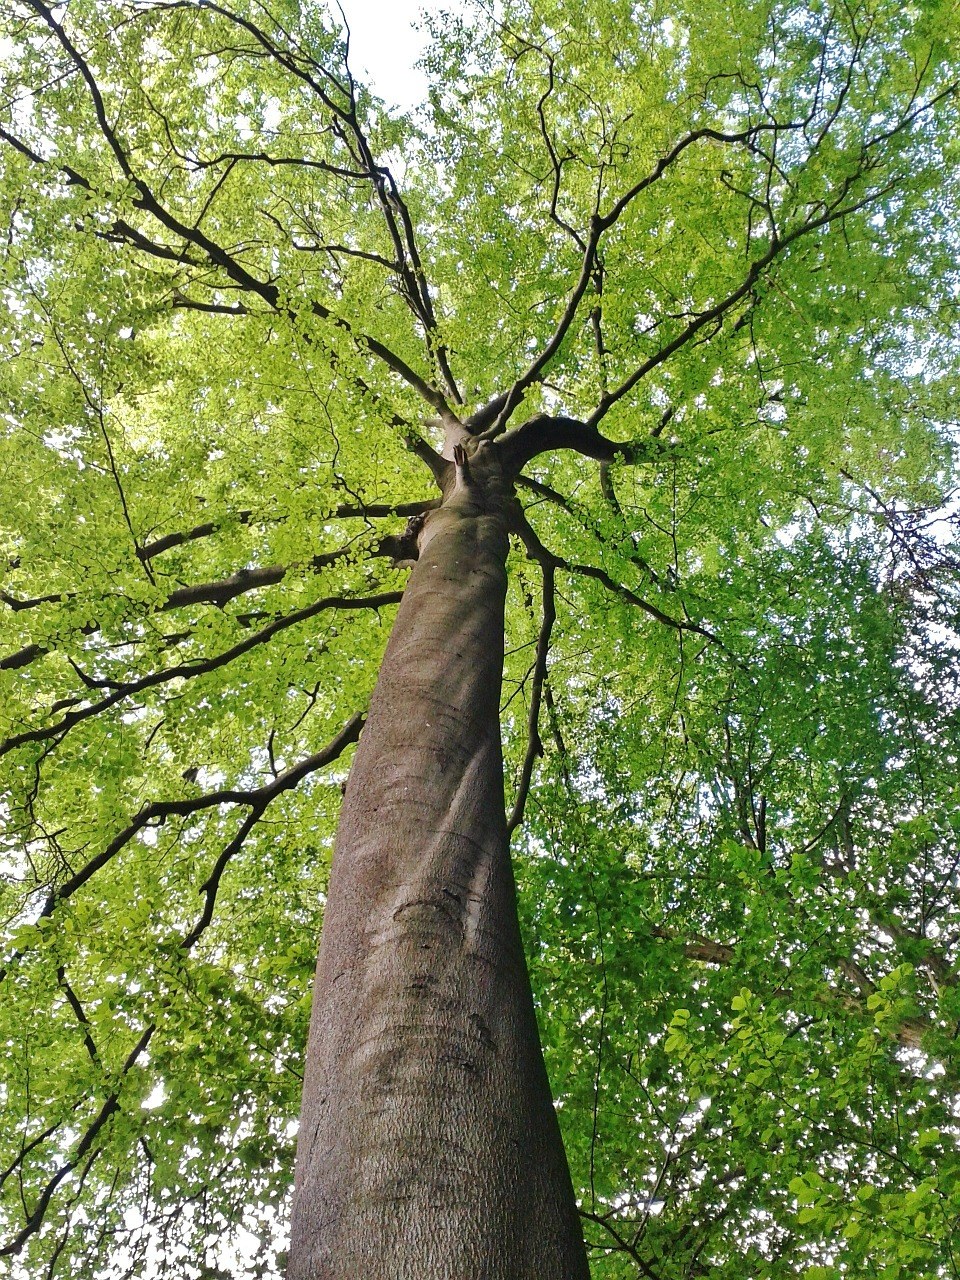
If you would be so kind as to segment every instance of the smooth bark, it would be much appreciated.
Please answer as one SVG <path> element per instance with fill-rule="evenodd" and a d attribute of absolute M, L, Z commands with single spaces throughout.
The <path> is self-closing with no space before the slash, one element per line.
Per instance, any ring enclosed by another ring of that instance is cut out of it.
<path fill-rule="evenodd" d="M 441 507 L 425 517 L 419 555 L 403 599 L 346 790 L 320 948 L 303 1099 L 289 1271 L 292 1280 L 586 1280 L 588 1269 L 571 1184 L 543 1063 L 519 929 L 506 830 L 498 714 L 503 654 L 507 496 L 494 445 L 485 443 L 462 466 Z"/>

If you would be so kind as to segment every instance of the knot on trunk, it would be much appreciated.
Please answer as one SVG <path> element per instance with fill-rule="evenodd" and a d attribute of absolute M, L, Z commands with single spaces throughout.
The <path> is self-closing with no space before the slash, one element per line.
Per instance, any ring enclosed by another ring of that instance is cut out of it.
<path fill-rule="evenodd" d="M 395 568 L 410 568 L 419 559 L 419 537 L 425 521 L 425 513 L 418 513 L 408 518 L 404 531 L 398 534 L 391 534 L 383 538 L 378 544 L 377 553 L 390 558 Z"/>
<path fill-rule="evenodd" d="M 447 481 L 442 505 L 452 507 L 472 507 L 474 514 L 490 513 L 501 510 L 504 494 L 504 478 L 499 456 L 492 443 L 466 436 L 452 444 L 452 474 Z"/>
<path fill-rule="evenodd" d="M 468 457 L 465 448 L 461 443 L 456 443 L 453 448 L 453 452 L 456 480 L 456 486 L 460 485 L 469 486 L 470 480 L 470 473 Z"/>

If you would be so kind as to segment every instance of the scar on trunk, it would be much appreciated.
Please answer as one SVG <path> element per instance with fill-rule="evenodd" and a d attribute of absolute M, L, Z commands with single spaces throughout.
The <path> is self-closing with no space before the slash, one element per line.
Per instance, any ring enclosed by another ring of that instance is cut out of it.
<path fill-rule="evenodd" d="M 467 455 L 463 445 L 458 443 L 453 446 L 453 454 L 456 471 L 456 481 L 457 487 L 470 485 L 470 472 Z"/>
<path fill-rule="evenodd" d="M 419 513 L 410 517 L 402 534 L 393 534 L 381 539 L 379 546 L 380 554 L 388 556 L 392 561 L 394 568 L 411 568 L 419 558 L 419 536 L 425 520 L 425 513 Z"/>

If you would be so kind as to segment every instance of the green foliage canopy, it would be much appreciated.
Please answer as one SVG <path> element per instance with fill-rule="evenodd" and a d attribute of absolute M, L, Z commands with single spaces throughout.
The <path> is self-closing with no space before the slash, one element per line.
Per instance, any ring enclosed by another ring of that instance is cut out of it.
<path fill-rule="evenodd" d="M 482 412 L 492 433 L 544 414 L 518 493 L 525 512 L 511 557 L 503 728 L 521 903 L 547 1056 L 597 1277 L 940 1277 L 960 1274 L 953 1243 L 960 1213 L 957 563 L 954 539 L 958 177 L 957 16 L 950 4 L 524 0 L 435 23 L 429 101 L 412 119 L 393 116 L 351 76 L 346 35 L 316 4 L 166 0 L 13 0 L 3 5 L 0 223 L 6 230 L 0 346 L 0 765 L 3 783 L 0 1244 L 24 1275 L 274 1275 L 289 1185 L 309 991 L 341 785 L 403 581 L 402 521 L 436 499 L 428 465 L 444 414 Z"/>

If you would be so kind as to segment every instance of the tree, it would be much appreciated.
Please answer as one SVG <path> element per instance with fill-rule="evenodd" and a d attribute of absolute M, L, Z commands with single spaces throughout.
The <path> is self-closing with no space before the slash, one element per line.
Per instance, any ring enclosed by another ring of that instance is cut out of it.
<path fill-rule="evenodd" d="M 947 4 L 741 2 L 737 5 L 523 0 L 435 24 L 429 102 L 415 119 L 390 114 L 351 74 L 348 32 L 317 5 L 196 0 L 15 0 L 5 6 L 2 211 L 7 233 L 2 388 L 4 915 L 3 1249 L 17 1275 L 274 1275 L 292 1172 L 314 951 L 327 904 L 301 1120 L 290 1276 L 586 1276 L 573 1190 L 595 1277 L 958 1275 L 958 754 L 957 560 L 953 537 L 958 91 L 956 16 Z M 571 1186 L 541 1057 L 521 934 L 573 1181 Z"/>

